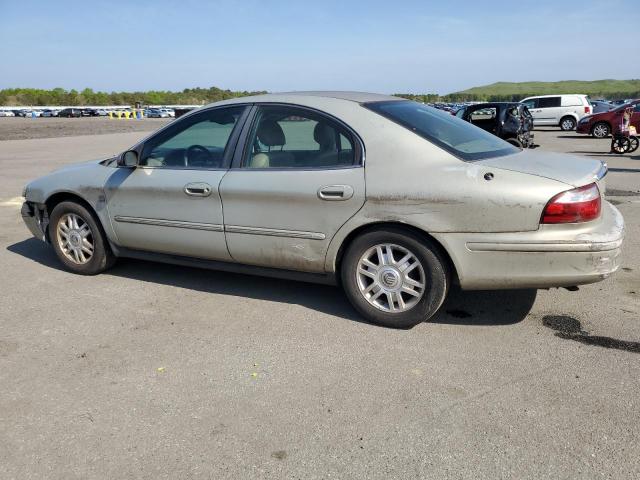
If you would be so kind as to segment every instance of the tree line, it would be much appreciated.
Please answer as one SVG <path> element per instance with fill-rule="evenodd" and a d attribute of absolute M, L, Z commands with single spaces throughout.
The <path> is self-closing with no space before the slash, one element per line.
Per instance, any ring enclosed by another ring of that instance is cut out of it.
<path fill-rule="evenodd" d="M 79 91 L 72 89 L 55 88 L 50 90 L 27 88 L 12 88 L 0 90 L 0 104 L 5 106 L 12 105 L 20 106 L 39 105 L 67 105 L 71 106 L 98 105 L 132 105 L 138 102 L 150 105 L 169 105 L 174 104 L 199 105 L 237 97 L 265 93 L 264 91 L 237 91 L 225 90 L 215 87 L 209 88 L 190 88 L 177 92 L 168 91 L 124 92 L 107 92 L 95 91 L 89 88 Z"/>
<path fill-rule="evenodd" d="M 55 105 L 81 106 L 88 105 L 132 105 L 138 102 L 149 105 L 169 105 L 173 104 L 200 105 L 222 100 L 244 96 L 265 93 L 267 91 L 233 91 L 213 87 L 209 88 L 190 88 L 177 92 L 169 91 L 107 92 L 95 91 L 89 88 L 79 91 L 72 89 L 55 88 L 50 90 L 27 88 L 12 88 L 0 90 L 0 105 L 6 106 Z M 461 92 L 448 95 L 395 93 L 396 96 L 425 103 L 452 103 L 468 101 L 518 101 L 529 96 L 539 95 L 535 93 L 509 94 L 473 94 Z M 610 99 L 640 98 L 640 91 L 634 92 L 609 92 L 605 95 L 591 94 L 591 98 L 604 97 Z"/>

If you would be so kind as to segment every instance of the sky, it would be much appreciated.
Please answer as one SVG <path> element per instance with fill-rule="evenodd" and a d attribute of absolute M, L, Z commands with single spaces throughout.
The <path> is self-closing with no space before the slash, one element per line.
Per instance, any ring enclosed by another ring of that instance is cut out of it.
<path fill-rule="evenodd" d="M 445 0 L 431 1 L 329 0 L 317 1 L 295 0 L 137 0 L 68 0 L 0 0 L 0 88 L 20 87 L 82 89 L 87 87 L 102 91 L 167 90 L 214 86 L 236 90 L 354 90 L 387 93 L 449 93 L 498 81 L 535 81 L 617 79 L 640 78 L 640 10 L 638 0 L 509 0 Z"/>

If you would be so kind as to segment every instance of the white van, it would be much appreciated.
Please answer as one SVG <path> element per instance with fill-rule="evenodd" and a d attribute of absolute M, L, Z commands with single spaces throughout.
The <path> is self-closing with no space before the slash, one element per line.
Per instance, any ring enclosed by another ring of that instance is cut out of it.
<path fill-rule="evenodd" d="M 561 95 L 546 95 L 526 98 L 520 102 L 527 106 L 534 119 L 534 125 L 547 126 L 558 126 L 564 131 L 574 130 L 580 119 L 587 115 L 591 114 L 593 110 L 587 95 L 577 94 L 563 94 Z"/>

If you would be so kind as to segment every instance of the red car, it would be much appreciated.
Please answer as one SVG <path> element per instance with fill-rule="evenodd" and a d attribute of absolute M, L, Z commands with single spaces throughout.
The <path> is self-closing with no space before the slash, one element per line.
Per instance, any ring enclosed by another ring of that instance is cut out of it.
<path fill-rule="evenodd" d="M 590 134 L 594 137 L 599 138 L 607 137 L 612 132 L 612 125 L 620 122 L 625 109 L 630 105 L 634 105 L 634 109 L 631 120 L 631 125 L 635 127 L 638 132 L 640 132 L 640 98 L 608 112 L 603 112 L 583 117 L 578 123 L 576 130 L 577 133 Z"/>

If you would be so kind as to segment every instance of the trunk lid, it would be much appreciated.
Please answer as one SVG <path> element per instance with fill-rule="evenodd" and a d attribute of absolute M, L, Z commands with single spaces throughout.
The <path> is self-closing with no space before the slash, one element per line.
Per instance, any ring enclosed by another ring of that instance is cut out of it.
<path fill-rule="evenodd" d="M 490 167 L 514 171 L 547 178 L 565 183 L 574 187 L 578 187 L 592 183 L 597 181 L 601 186 L 601 179 L 606 175 L 607 169 L 606 163 L 589 158 L 565 154 L 549 152 L 539 152 L 524 150 L 517 154 L 481 160 L 474 163 Z M 601 188 L 601 192 L 605 189 Z"/>

